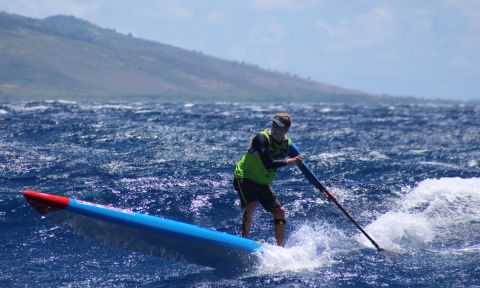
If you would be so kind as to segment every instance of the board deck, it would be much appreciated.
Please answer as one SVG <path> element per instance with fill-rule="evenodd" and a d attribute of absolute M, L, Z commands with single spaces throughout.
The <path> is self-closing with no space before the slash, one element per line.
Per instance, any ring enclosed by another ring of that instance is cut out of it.
<path fill-rule="evenodd" d="M 149 255 L 157 256 L 215 268 L 222 268 L 233 267 L 240 268 L 255 262 L 257 252 L 261 252 L 262 245 L 254 241 L 225 233 L 212 230 L 189 224 L 135 212 L 127 209 L 122 209 L 65 197 L 33 191 L 27 191 L 23 194 L 29 204 L 41 214 L 47 216 L 56 223 L 75 232 L 108 244 Z"/>

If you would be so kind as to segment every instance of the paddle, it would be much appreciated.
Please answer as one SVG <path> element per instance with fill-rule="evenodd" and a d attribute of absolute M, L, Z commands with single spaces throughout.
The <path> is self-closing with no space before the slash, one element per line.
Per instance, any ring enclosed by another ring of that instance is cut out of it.
<path fill-rule="evenodd" d="M 384 249 L 379 246 L 362 228 L 348 212 L 339 204 L 334 195 L 329 192 L 320 182 L 313 172 L 303 163 L 297 164 L 299 168 L 308 180 L 322 192 L 326 194 L 327 197 L 337 205 L 337 206 L 349 219 L 369 240 L 376 248 L 379 251 L 384 251 Z"/>

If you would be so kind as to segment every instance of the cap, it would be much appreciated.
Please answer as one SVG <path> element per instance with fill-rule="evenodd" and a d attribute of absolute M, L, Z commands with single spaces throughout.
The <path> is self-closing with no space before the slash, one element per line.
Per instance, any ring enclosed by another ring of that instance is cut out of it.
<path fill-rule="evenodd" d="M 291 126 L 292 120 L 290 116 L 286 113 L 277 113 L 272 119 L 273 122 L 280 127 L 285 127 L 289 128 Z"/>

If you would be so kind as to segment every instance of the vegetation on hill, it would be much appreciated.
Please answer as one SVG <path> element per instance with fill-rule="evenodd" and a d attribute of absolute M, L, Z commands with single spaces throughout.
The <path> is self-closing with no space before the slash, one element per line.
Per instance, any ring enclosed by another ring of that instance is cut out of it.
<path fill-rule="evenodd" d="M 284 73 L 268 71 L 255 66 L 226 60 L 179 48 L 118 33 L 110 29 L 104 29 L 72 16 L 53 16 L 42 20 L 29 18 L 2 12 L 0 16 L 0 98 L 7 99 L 139 100 L 176 101 L 250 101 L 329 102 L 360 102 L 397 101 L 397 98 L 374 95 L 304 79 Z"/>

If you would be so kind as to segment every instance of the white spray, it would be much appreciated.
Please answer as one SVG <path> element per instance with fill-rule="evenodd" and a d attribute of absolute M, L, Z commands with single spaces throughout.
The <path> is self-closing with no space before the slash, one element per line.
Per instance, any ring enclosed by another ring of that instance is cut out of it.
<path fill-rule="evenodd" d="M 427 246 L 438 238 L 445 237 L 451 232 L 462 233 L 462 227 L 468 226 L 473 221 L 478 221 L 480 217 L 480 178 L 471 178 L 467 179 L 457 178 L 442 178 L 440 179 L 428 179 L 420 182 L 418 186 L 401 198 L 397 208 L 382 215 L 375 221 L 366 227 L 366 231 L 384 248 L 399 251 L 404 251 L 408 248 L 421 248 Z M 371 245 L 360 234 L 357 239 L 365 245 Z"/>

